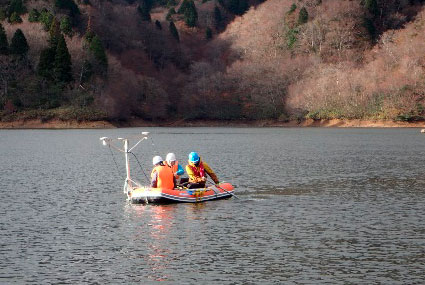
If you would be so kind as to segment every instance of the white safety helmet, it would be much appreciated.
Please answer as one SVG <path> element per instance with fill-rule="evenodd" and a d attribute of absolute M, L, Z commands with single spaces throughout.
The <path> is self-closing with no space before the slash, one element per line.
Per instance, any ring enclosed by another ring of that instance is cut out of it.
<path fill-rule="evenodd" d="M 153 163 L 153 165 L 155 165 L 163 161 L 162 157 L 160 156 L 154 156 L 152 161 Z"/>
<path fill-rule="evenodd" d="M 169 163 L 170 165 L 171 162 L 176 161 L 176 157 L 174 153 L 168 153 L 166 157 L 166 159 L 167 163 Z"/>

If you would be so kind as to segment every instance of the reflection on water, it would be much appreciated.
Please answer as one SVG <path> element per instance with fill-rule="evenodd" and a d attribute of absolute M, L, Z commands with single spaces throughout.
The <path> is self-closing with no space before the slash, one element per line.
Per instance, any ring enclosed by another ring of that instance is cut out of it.
<path fill-rule="evenodd" d="M 178 225 L 178 221 L 188 223 L 205 219 L 202 214 L 203 209 L 205 209 L 205 203 L 197 204 L 185 204 L 183 208 L 178 205 L 151 205 L 147 206 L 126 204 L 125 209 L 128 218 L 137 220 L 143 224 L 136 228 L 128 241 L 134 248 L 139 247 L 137 256 L 144 261 L 146 272 L 150 272 L 146 276 L 149 280 L 162 281 L 170 280 L 170 276 L 166 275 L 168 271 L 172 271 L 175 265 L 176 257 L 173 253 L 173 247 L 178 246 L 182 243 L 189 242 L 189 244 L 199 242 L 203 243 L 204 241 L 190 238 L 195 232 L 192 233 L 191 227 L 188 231 L 179 233 L 180 242 L 174 241 Z M 144 248 L 146 252 L 140 253 L 141 248 Z"/>
<path fill-rule="evenodd" d="M 347 284 L 424 284 L 425 244 L 425 138 L 415 130 L 375 129 L 260 129 L 210 128 L 148 129 L 155 137 L 155 144 L 143 145 L 136 154 L 147 172 L 150 168 L 151 155 L 174 151 L 183 163 L 189 151 L 198 150 L 222 179 L 236 184 L 239 198 L 196 204 L 184 204 L 136 206 L 127 204 L 121 189 L 125 173 L 123 159 L 116 155 L 117 162 L 123 173 L 118 172 L 108 150 L 100 147 L 98 138 L 102 136 L 117 137 L 137 133 L 142 129 L 35 131 L 0 131 L 0 255 L 0 284 L 140 284 L 157 281 L 166 281 L 172 284 L 250 284 L 269 283 L 308 284 L 314 283 Z M 136 179 L 143 180 L 143 172 L 135 166 L 133 172 Z"/>

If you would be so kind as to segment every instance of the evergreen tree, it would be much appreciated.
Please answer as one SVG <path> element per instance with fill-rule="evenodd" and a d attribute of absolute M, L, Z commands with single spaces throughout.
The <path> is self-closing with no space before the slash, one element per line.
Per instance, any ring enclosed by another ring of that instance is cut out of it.
<path fill-rule="evenodd" d="M 49 47 L 42 51 L 40 55 L 39 63 L 37 72 L 41 76 L 50 80 L 54 79 L 54 74 L 56 53 L 58 46 L 59 41 L 62 36 L 60 29 L 60 25 L 56 18 L 52 17 L 50 21 L 49 36 L 48 43 L 49 41 Z M 46 11 L 42 11 L 41 17 L 45 16 L 46 24 L 48 20 L 49 22 L 49 17 L 50 13 Z"/>
<path fill-rule="evenodd" d="M 80 11 L 78 7 L 74 1 L 72 0 L 55 0 L 55 6 L 58 8 L 68 10 L 71 17 L 73 17 L 80 14 Z"/>
<path fill-rule="evenodd" d="M 222 19 L 223 21 L 220 9 L 216 6 L 215 5 L 214 12 L 214 21 L 216 29 L 218 29 L 222 27 Z"/>
<path fill-rule="evenodd" d="M 26 54 L 29 49 L 29 47 L 26 39 L 21 29 L 17 29 L 12 38 L 10 48 L 10 53 L 23 56 L 24 55 Z"/>
<path fill-rule="evenodd" d="M 0 7 L 0 21 L 2 21 L 6 19 L 7 18 L 6 11 L 4 8 Z"/>
<path fill-rule="evenodd" d="M 71 57 L 68 50 L 64 36 L 61 34 L 59 37 L 55 56 L 54 63 L 54 67 L 53 71 L 54 73 L 54 77 L 57 81 L 64 82 L 69 82 L 72 80 L 71 67 L 72 63 L 71 61 Z"/>
<path fill-rule="evenodd" d="M 8 54 L 9 47 L 7 37 L 4 28 L 0 22 L 0 54 L 6 55 L 7 54 Z"/>
<path fill-rule="evenodd" d="M 22 20 L 18 13 L 14 12 L 13 12 L 9 18 L 9 20 L 8 18 L 9 23 L 15 24 L 13 23 L 22 23 Z"/>
<path fill-rule="evenodd" d="M 364 20 L 363 25 L 366 29 L 369 34 L 371 42 L 372 40 L 373 42 L 376 38 L 377 34 L 375 25 L 372 19 L 365 17 Z"/>
<path fill-rule="evenodd" d="M 40 14 L 37 9 L 32 9 L 29 14 L 29 19 L 28 17 L 29 22 L 38 22 L 39 20 Z"/>
<path fill-rule="evenodd" d="M 168 0 L 167 3 L 166 7 L 167 6 L 168 7 L 176 6 L 177 5 L 177 1 L 175 0 Z"/>
<path fill-rule="evenodd" d="M 80 75 L 80 84 L 88 81 L 93 74 L 93 68 L 91 63 L 87 60 L 86 59 L 83 63 L 82 69 Z"/>
<path fill-rule="evenodd" d="M 305 7 L 304 7 L 300 9 L 298 20 L 298 24 L 300 25 L 304 24 L 308 22 L 308 13 Z"/>
<path fill-rule="evenodd" d="M 60 21 L 60 30 L 65 34 L 69 36 L 72 36 L 72 26 L 70 20 L 68 16 L 64 16 Z"/>
<path fill-rule="evenodd" d="M 179 8 L 177 12 L 179 14 L 184 14 L 185 10 L 187 9 L 190 4 L 189 5 L 189 0 L 183 0 L 183 1 Z"/>
<path fill-rule="evenodd" d="M 171 21 L 169 27 L 170 32 L 174 39 L 175 38 L 177 41 L 178 43 L 179 41 L 179 34 L 174 23 L 174 22 Z"/>
<path fill-rule="evenodd" d="M 208 27 L 207 26 L 206 31 L 205 35 L 207 40 L 211 39 L 212 37 L 212 32 L 211 28 Z"/>
<path fill-rule="evenodd" d="M 18 16 L 26 13 L 26 9 L 22 1 L 23 0 L 12 0 L 10 3 L 8 11 L 8 15 L 10 16 L 14 13 L 16 13 Z"/>
<path fill-rule="evenodd" d="M 43 9 L 40 14 L 39 20 L 43 25 L 45 30 L 47 31 L 50 29 L 52 22 L 54 18 L 53 14 L 48 11 L 49 10 Z"/>
<path fill-rule="evenodd" d="M 93 56 L 96 61 L 97 64 L 100 68 L 101 73 L 102 73 L 106 72 L 108 64 L 108 62 L 105 50 L 100 39 L 97 35 L 95 35 L 90 42 L 90 44 L 89 49 Z"/>
<path fill-rule="evenodd" d="M 365 0 L 364 3 L 365 8 L 373 15 L 377 15 L 378 13 L 378 7 L 377 0 Z"/>
<path fill-rule="evenodd" d="M 160 30 L 162 30 L 162 26 L 159 20 L 156 20 L 155 22 L 155 26 Z"/>
<path fill-rule="evenodd" d="M 247 11 L 249 6 L 248 5 L 248 1 L 246 0 L 239 0 L 238 11 L 237 10 L 237 15 L 242 15 Z"/>
<path fill-rule="evenodd" d="M 55 59 L 55 55 L 56 51 L 51 48 L 46 48 L 41 52 L 38 66 L 37 71 L 38 75 L 48 79 L 52 79 L 52 73 L 54 66 Z"/>
<path fill-rule="evenodd" d="M 240 0 L 226 0 L 228 1 L 224 3 L 226 4 L 226 9 L 230 11 L 233 14 L 237 15 L 241 15 L 246 11 L 241 11 L 238 9 L 242 6 L 239 4 Z"/>
<path fill-rule="evenodd" d="M 296 9 L 297 7 L 295 3 L 294 2 L 291 6 L 289 12 L 288 10 L 288 14 L 289 14 L 293 13 Z"/>
<path fill-rule="evenodd" d="M 174 8 L 175 7 L 171 8 L 170 8 L 166 16 L 166 20 L 169 21 L 173 20 L 172 19 L 172 15 L 176 14 L 176 12 Z"/>
<path fill-rule="evenodd" d="M 194 3 L 193 0 L 191 0 L 187 3 L 189 3 L 187 7 L 184 11 L 184 19 L 186 24 L 190 27 L 195 27 L 197 22 L 198 16 L 196 8 Z"/>
<path fill-rule="evenodd" d="M 147 0 L 143 0 L 141 4 L 141 5 L 138 6 L 138 11 L 141 17 L 142 21 L 151 21 L 150 8 L 149 2 Z"/>
<path fill-rule="evenodd" d="M 49 31 L 49 46 L 55 51 L 59 40 L 60 35 L 61 37 L 60 25 L 57 19 L 55 18 L 54 18 L 51 23 L 51 25 Z"/>

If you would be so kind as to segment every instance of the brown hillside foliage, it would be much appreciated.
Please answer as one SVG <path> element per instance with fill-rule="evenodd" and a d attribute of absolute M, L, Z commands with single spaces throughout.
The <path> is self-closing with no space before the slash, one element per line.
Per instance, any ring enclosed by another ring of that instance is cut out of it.
<path fill-rule="evenodd" d="M 269 0 L 234 20 L 222 34 L 210 45 L 211 49 L 220 49 L 222 41 L 231 43 L 228 50 L 221 50 L 220 63 L 228 66 L 225 72 L 216 67 L 217 62 L 203 63 L 209 75 L 190 81 L 197 82 L 202 81 L 198 94 L 204 94 L 203 90 L 216 90 L 216 99 L 220 100 L 220 94 L 225 93 L 242 103 L 238 107 L 238 116 L 248 118 L 279 117 L 285 119 L 287 115 L 296 116 L 307 114 L 313 118 L 362 118 L 366 117 L 393 118 L 403 117 L 407 119 L 423 115 L 423 84 L 420 80 L 423 76 L 423 53 L 424 31 L 422 27 L 423 13 L 416 15 L 419 6 L 409 6 L 405 3 L 398 9 L 386 7 L 385 13 L 373 20 L 387 23 L 392 19 L 403 16 L 403 23 L 409 19 L 417 19 L 412 23 L 398 31 L 391 30 L 381 35 L 377 46 L 371 50 L 373 45 L 369 31 L 365 25 L 365 18 L 370 17 L 370 13 L 361 5 L 361 1 L 337 0 L 311 1 L 296 1 L 297 9 L 289 14 L 290 7 L 294 1 L 286 0 Z M 309 14 L 308 23 L 300 25 L 297 22 L 298 13 L 301 7 L 305 7 Z M 194 97 L 186 93 L 185 98 L 191 98 L 193 102 L 199 102 Z M 207 81 L 202 79 L 206 77 L 216 79 Z M 216 80 L 221 80 L 218 90 Z M 385 25 L 375 26 L 382 30 Z M 191 89 L 197 89 L 190 83 Z M 213 95 L 202 96 L 208 98 Z"/>
<path fill-rule="evenodd" d="M 397 31 L 388 31 L 381 36 L 379 43 L 374 49 L 367 53 L 370 60 L 362 66 L 356 66 L 349 62 L 341 62 L 337 64 L 320 64 L 307 70 L 303 79 L 291 85 L 289 89 L 288 105 L 292 108 L 300 108 L 312 112 L 313 116 L 360 118 L 367 117 L 372 117 L 390 119 L 399 116 L 422 116 L 425 103 L 424 81 L 425 73 L 425 14 L 423 10 L 414 22 L 407 25 L 404 29 Z"/>
<path fill-rule="evenodd" d="M 40 23 L 28 23 L 28 13 L 22 16 L 23 22 L 17 25 L 3 22 L 9 41 L 18 27 L 22 30 L 29 44 L 28 64 L 21 64 L 20 69 L 14 68 L 12 57 L 2 55 L 0 105 L 1 109 L 7 104 L 8 110 L 37 106 L 48 108 L 65 104 L 75 104 L 75 94 L 91 104 L 106 110 L 110 118 L 124 119 L 139 117 L 151 120 L 175 117 L 194 119 L 273 119 L 286 120 L 292 118 L 373 118 L 411 120 L 425 118 L 425 62 L 425 13 L 423 0 L 377 0 L 376 8 L 365 7 L 363 0 L 287 0 L 249 1 L 250 9 L 241 16 L 236 16 L 216 1 L 195 1 L 199 20 L 195 27 L 188 27 L 180 13 L 171 16 L 179 35 L 179 41 L 171 34 L 166 16 L 169 7 L 155 5 L 151 13 L 152 22 L 142 21 L 137 1 L 115 0 L 90 0 L 90 5 L 77 0 L 80 10 L 73 37 L 66 37 L 67 46 L 71 56 L 74 81 L 62 88 L 50 91 L 46 81 L 41 80 L 36 72 L 41 51 L 47 47 L 49 37 Z M 108 72 L 87 74 L 81 71 L 91 68 L 83 63 L 91 56 L 84 34 L 89 31 L 97 35 L 106 51 L 108 59 Z M 25 1 L 27 8 L 48 9 L 60 17 L 64 11 L 56 11 L 52 1 Z M 217 5 L 220 10 L 222 20 L 219 27 L 215 26 L 214 10 Z M 45 93 L 44 103 L 37 103 L 39 89 Z M 207 27 L 212 31 L 212 38 L 206 38 Z M 162 29 L 155 25 L 155 20 L 160 20 Z M 50 102 L 51 93 L 57 96 Z M 13 77 L 8 72 L 15 69 Z M 11 82 L 15 87 L 8 87 Z"/>
<path fill-rule="evenodd" d="M 127 119 L 135 116 L 147 119 L 158 119 L 165 118 L 169 104 L 167 93 L 164 90 L 159 82 L 153 78 L 136 74 L 134 71 L 125 68 L 113 56 L 108 59 L 110 61 L 108 73 L 109 79 L 103 89 L 99 98 L 100 103 L 107 112 L 110 117 L 123 119 Z"/>

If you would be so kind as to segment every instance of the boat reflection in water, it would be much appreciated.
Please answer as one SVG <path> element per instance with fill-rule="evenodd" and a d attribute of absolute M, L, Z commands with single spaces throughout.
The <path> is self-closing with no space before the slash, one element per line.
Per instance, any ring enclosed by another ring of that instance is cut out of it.
<path fill-rule="evenodd" d="M 140 274 L 151 280 L 160 281 L 164 281 L 168 280 L 168 276 L 164 275 L 173 255 L 170 249 L 168 237 L 173 226 L 173 221 L 176 217 L 173 205 L 141 206 L 128 205 L 130 217 L 128 218 L 138 220 L 138 227 L 132 229 L 133 234 L 130 242 L 137 254 L 130 254 L 132 258 L 140 258 Z"/>
<path fill-rule="evenodd" d="M 167 281 L 176 277 L 169 276 L 170 272 L 176 269 L 176 264 L 181 264 L 183 269 L 185 263 L 190 262 L 190 255 L 193 254 L 190 250 L 191 246 L 194 242 L 201 242 L 196 240 L 197 232 L 199 230 L 199 220 L 196 224 L 192 223 L 203 216 L 198 212 L 206 207 L 206 203 L 199 203 L 197 204 L 179 204 L 157 205 L 137 205 L 127 204 L 125 208 L 127 223 L 134 227 L 128 229 L 130 235 L 127 254 L 129 259 L 140 259 L 138 266 L 141 276 L 149 280 L 160 281 Z"/>

